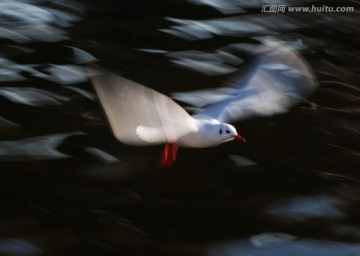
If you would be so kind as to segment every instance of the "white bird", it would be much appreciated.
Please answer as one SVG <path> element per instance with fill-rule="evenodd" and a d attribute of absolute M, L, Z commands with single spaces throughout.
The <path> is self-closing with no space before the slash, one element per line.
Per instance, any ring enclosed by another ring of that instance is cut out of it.
<path fill-rule="evenodd" d="M 263 43 L 262 50 L 256 58 L 248 73 L 243 77 L 233 82 L 231 86 L 211 90 L 174 94 L 179 99 L 198 107 L 198 112 L 192 116 L 170 98 L 154 90 L 107 71 L 101 70 L 100 74 L 91 76 L 91 79 L 115 136 L 118 140 L 126 144 L 140 146 L 166 143 L 159 166 L 164 167 L 171 165 L 175 160 L 178 146 L 185 147 L 202 148 L 215 146 L 234 139 L 244 141 L 244 137 L 238 134 L 234 126 L 228 123 L 256 116 L 267 116 L 285 112 L 291 107 L 303 100 L 315 91 L 317 84 L 315 77 L 304 59 L 296 52 L 278 41 L 266 39 Z"/>

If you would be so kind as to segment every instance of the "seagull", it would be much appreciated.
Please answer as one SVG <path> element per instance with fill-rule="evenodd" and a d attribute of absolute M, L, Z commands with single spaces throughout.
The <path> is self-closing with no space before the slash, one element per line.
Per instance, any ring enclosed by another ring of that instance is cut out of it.
<path fill-rule="evenodd" d="M 288 111 L 289 108 L 306 99 L 316 90 L 318 84 L 310 67 L 304 59 L 294 49 L 275 39 L 264 39 L 260 50 L 246 74 L 239 78 L 233 79 L 230 85 L 214 89 L 174 94 L 178 100 L 195 106 L 197 111 L 192 116 L 182 107 L 169 97 L 145 86 L 103 69 L 96 67 L 98 71 L 90 75 L 91 80 L 115 137 L 121 142 L 129 145 L 138 146 L 165 144 L 159 163 L 160 168 L 169 167 L 175 161 L 178 147 L 204 148 L 213 147 L 232 140 L 245 141 L 244 137 L 238 133 L 235 127 L 229 123 L 260 116 L 270 116 Z"/>

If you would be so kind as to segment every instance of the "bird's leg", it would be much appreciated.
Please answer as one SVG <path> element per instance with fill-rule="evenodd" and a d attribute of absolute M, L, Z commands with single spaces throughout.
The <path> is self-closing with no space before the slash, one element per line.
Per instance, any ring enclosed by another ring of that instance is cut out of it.
<path fill-rule="evenodd" d="M 170 158 L 170 164 L 172 164 L 176 159 L 177 152 L 178 148 L 178 145 L 175 143 L 171 143 L 170 145 L 169 143 L 170 149 L 170 156 L 169 154 L 168 160 L 168 162 Z"/>
<path fill-rule="evenodd" d="M 165 168 L 168 156 L 169 149 L 169 145 L 167 142 L 164 146 L 164 148 L 161 154 L 159 159 L 158 166 L 160 169 Z"/>
<path fill-rule="evenodd" d="M 172 165 L 176 158 L 176 157 L 178 146 L 176 143 L 166 143 L 165 145 L 159 161 L 159 168 L 166 168 Z"/>

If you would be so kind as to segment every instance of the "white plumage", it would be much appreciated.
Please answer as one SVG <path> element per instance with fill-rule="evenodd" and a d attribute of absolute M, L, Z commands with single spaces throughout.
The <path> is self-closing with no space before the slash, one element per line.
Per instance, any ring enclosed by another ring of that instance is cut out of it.
<path fill-rule="evenodd" d="M 186 147 L 207 147 L 214 146 L 233 139 L 244 140 L 229 123 L 256 116 L 268 116 L 284 112 L 313 93 L 318 85 L 310 68 L 306 62 L 299 54 L 289 47 L 273 39 L 268 39 L 263 41 L 263 49 L 255 59 L 247 74 L 243 77 L 234 79 L 229 86 L 216 89 L 174 94 L 175 98 L 196 107 L 198 111 L 195 115 L 191 116 L 181 107 L 170 98 L 154 90 L 107 71 L 101 70 L 100 74 L 91 77 L 92 81 L 116 138 L 122 142 L 131 145 L 139 145 L 166 144 L 164 156 L 166 166 L 174 162 L 177 146 L 169 148 L 167 144 L 175 144 Z"/>

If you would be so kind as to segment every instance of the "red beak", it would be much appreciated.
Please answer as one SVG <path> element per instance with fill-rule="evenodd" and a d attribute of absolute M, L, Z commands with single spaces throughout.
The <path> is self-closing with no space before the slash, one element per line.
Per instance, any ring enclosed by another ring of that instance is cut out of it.
<path fill-rule="evenodd" d="M 245 143 L 246 139 L 240 135 L 236 135 L 234 138 L 235 140 L 244 141 Z"/>

